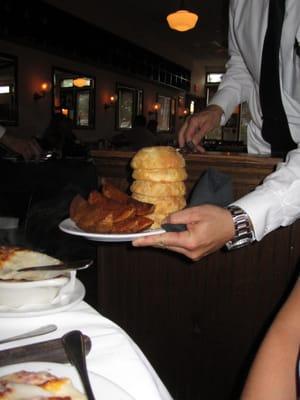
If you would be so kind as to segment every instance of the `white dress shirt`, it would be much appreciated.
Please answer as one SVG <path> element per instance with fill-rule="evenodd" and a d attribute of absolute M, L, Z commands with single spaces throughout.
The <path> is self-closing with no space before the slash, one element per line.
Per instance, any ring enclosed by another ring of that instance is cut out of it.
<path fill-rule="evenodd" d="M 282 32 L 279 60 L 281 90 L 283 103 L 289 124 L 291 135 L 298 147 L 288 153 L 286 160 L 278 165 L 276 171 L 268 176 L 260 186 L 234 203 L 246 211 L 251 219 L 254 228 L 256 240 L 261 240 L 265 235 L 281 226 L 287 226 L 300 217 L 300 58 L 296 53 L 294 46 L 296 40 L 300 43 L 300 0 L 286 0 L 286 8 Z M 238 104 L 247 100 L 253 121 L 248 124 L 248 153 L 270 155 L 270 145 L 263 139 L 261 134 L 262 122 L 259 95 L 259 84 L 261 60 L 264 40 L 268 19 L 269 0 L 231 0 L 229 18 L 229 50 L 230 58 L 227 64 L 227 70 L 224 75 L 218 91 L 209 103 L 219 105 L 224 111 L 224 122 L 226 122 Z"/>

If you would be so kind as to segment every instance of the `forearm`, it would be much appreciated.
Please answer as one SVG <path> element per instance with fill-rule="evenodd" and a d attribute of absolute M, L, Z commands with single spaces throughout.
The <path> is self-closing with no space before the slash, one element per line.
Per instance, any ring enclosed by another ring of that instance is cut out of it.
<path fill-rule="evenodd" d="M 280 311 L 265 338 L 257 354 L 246 383 L 241 400 L 264 400 L 268 399 L 277 400 L 292 400 L 296 399 L 296 382 L 298 378 L 298 370 L 297 366 L 300 340 L 300 286 L 298 281 L 295 288 L 287 301 Z"/>
<path fill-rule="evenodd" d="M 249 99 L 251 89 L 253 88 L 253 80 L 245 63 L 237 42 L 236 35 L 236 30 L 234 26 L 234 14 L 235 6 L 232 5 L 233 1 L 230 6 L 229 19 L 229 33 L 228 37 L 229 53 L 230 57 L 226 65 L 226 72 L 223 76 L 217 92 L 210 102 L 210 104 L 216 104 L 224 110 L 224 123 L 228 120 L 237 105 Z"/>
<path fill-rule="evenodd" d="M 268 399 L 277 400 L 296 400 L 296 382 L 297 360 L 299 345 L 299 340 L 285 330 L 277 327 L 268 333 L 257 355 L 246 383 L 241 399 L 244 400 L 264 400 Z"/>

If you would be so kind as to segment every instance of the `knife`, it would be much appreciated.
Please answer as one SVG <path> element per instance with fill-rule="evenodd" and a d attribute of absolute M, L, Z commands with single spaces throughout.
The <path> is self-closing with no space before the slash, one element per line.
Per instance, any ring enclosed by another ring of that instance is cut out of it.
<path fill-rule="evenodd" d="M 89 267 L 93 264 L 93 260 L 81 260 L 79 261 L 63 262 L 58 264 L 50 265 L 38 266 L 26 267 L 19 269 L 18 268 L 18 272 L 39 271 L 52 271 L 59 270 L 63 271 L 72 270 L 80 270 L 85 269 Z"/>
<path fill-rule="evenodd" d="M 47 362 L 68 363 L 69 361 L 63 346 L 61 338 L 40 342 L 39 342 L 28 345 L 16 347 L 0 351 L 0 367 L 12 364 L 27 362 L 35 362 L 33 361 Z M 91 347 L 91 341 L 89 337 L 85 335 L 83 335 L 84 342 L 86 354 L 90 353 Z"/>

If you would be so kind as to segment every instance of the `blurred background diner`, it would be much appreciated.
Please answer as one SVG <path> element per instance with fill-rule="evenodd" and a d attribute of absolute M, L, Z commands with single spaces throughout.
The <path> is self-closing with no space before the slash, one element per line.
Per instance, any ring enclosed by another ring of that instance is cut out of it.
<path fill-rule="evenodd" d="M 157 137 L 153 131 L 150 123 L 150 130 L 147 124 L 146 127 L 146 119 L 144 115 L 137 115 L 134 120 L 133 127 L 130 131 L 117 134 L 111 140 L 112 145 L 117 149 L 130 150 L 136 151 L 144 147 L 154 146 L 158 144 Z"/>
<path fill-rule="evenodd" d="M 95 267 L 77 273 L 86 288 L 85 300 L 103 315 L 120 325 L 140 347 L 175 400 L 235 400 L 239 398 L 244 381 L 260 342 L 276 311 L 280 307 L 298 272 L 300 226 L 298 222 L 271 233 L 263 242 L 229 253 L 222 250 L 196 263 L 156 248 L 133 248 L 130 242 L 111 243 L 95 242 L 62 232 L 58 227 L 59 223 L 69 217 L 70 202 L 77 193 L 86 198 L 90 191 L 99 188 L 105 178 L 129 194 L 132 181 L 130 163 L 137 149 L 145 146 L 162 145 L 178 147 L 178 132 L 186 119 L 206 107 L 221 82 L 227 59 L 228 0 L 214 0 L 178 2 L 154 0 L 146 4 L 136 0 L 87 1 L 33 0 L 21 2 L 2 0 L 0 4 L 0 126 L 0 220 L 0 244 L 15 244 L 32 248 L 65 260 L 93 258 Z M 188 198 L 195 184 L 209 167 L 231 176 L 235 199 L 249 192 L 274 170 L 280 159 L 247 154 L 247 126 L 251 118 L 247 103 L 241 103 L 234 111 L 227 123 L 204 136 L 205 154 L 184 153 L 188 177 L 185 182 Z M 178 24 L 177 15 L 187 16 L 186 25 Z"/>

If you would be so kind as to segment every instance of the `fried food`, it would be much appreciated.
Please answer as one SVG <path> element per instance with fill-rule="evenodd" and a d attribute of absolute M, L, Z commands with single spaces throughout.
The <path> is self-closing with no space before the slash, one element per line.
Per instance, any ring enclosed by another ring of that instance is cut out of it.
<path fill-rule="evenodd" d="M 185 181 L 187 178 L 187 174 L 186 169 L 182 167 L 183 168 L 158 168 L 150 169 L 142 168 L 134 169 L 132 174 L 132 178 L 136 180 L 143 180 L 157 182 L 176 182 Z"/>
<path fill-rule="evenodd" d="M 151 218 L 153 220 L 153 224 L 151 225 L 151 229 L 156 229 L 161 227 L 162 223 L 162 221 L 166 219 L 166 218 L 169 214 L 169 212 L 164 214 L 163 213 L 159 213 L 153 212 L 155 213 L 149 214 L 148 218 Z"/>
<path fill-rule="evenodd" d="M 134 206 L 129 204 L 124 204 L 109 198 L 108 198 L 101 193 L 96 191 L 92 191 L 89 195 L 88 199 L 88 203 L 99 208 L 105 212 L 111 213 L 113 222 L 118 222 L 131 217 L 135 215 L 136 211 Z"/>
<path fill-rule="evenodd" d="M 119 222 L 113 225 L 112 232 L 113 233 L 134 233 L 142 231 L 151 227 L 153 223 L 153 220 L 147 217 L 143 216 L 136 216 Z"/>
<path fill-rule="evenodd" d="M 136 153 L 132 159 L 131 164 L 132 169 L 152 169 L 155 165 L 155 168 L 181 168 L 185 166 L 185 160 L 181 154 L 174 148 L 170 146 L 156 146 L 152 147 L 146 147 L 141 149 Z"/>
<path fill-rule="evenodd" d="M 136 215 L 141 216 L 146 215 L 154 211 L 154 205 L 149 203 L 143 202 L 141 202 L 132 198 L 132 197 L 121 191 L 113 185 L 107 182 L 105 182 L 102 186 L 102 191 L 103 195 L 110 199 L 117 201 L 122 204 L 127 204 L 133 206 L 135 209 Z"/>
<path fill-rule="evenodd" d="M 154 220 L 151 228 L 157 228 L 161 226 L 161 222 L 171 213 L 180 210 L 186 206 L 185 193 L 186 195 L 186 187 L 184 182 L 187 178 L 187 173 L 185 167 L 185 160 L 181 154 L 174 148 L 169 146 L 157 146 L 144 148 L 138 151 L 133 158 L 131 162 L 131 167 L 133 168 L 132 177 L 134 180 L 130 188 L 132 194 L 132 198 L 139 201 L 148 202 L 155 205 L 154 211 L 147 216 Z"/>
<path fill-rule="evenodd" d="M 132 192 L 138 193 L 144 195 L 155 196 L 159 197 L 176 196 L 184 196 L 186 192 L 186 188 L 184 182 L 155 182 L 143 180 L 137 180 L 132 183 L 130 188 Z"/>
<path fill-rule="evenodd" d="M 102 191 L 103 195 L 110 199 L 117 201 L 120 203 L 125 204 L 127 204 L 130 199 L 130 196 L 123 192 L 119 189 L 110 183 L 105 181 L 102 185 Z"/>
<path fill-rule="evenodd" d="M 167 215 L 173 212 L 183 209 L 186 205 L 186 201 L 184 197 L 182 196 L 167 196 L 163 197 L 153 196 L 144 195 L 133 192 L 132 197 L 140 201 L 150 202 L 155 205 L 155 213 L 158 214 L 163 214 Z"/>
<path fill-rule="evenodd" d="M 81 195 L 77 194 L 73 199 L 71 202 L 69 209 L 70 218 L 76 223 L 78 222 L 82 215 L 83 217 L 87 211 L 89 207 L 88 203 Z"/>
<path fill-rule="evenodd" d="M 154 221 L 144 216 L 154 211 L 154 205 L 136 200 L 122 192 L 112 184 L 106 183 L 102 188 L 102 193 L 95 190 L 91 191 L 87 200 L 79 195 L 75 196 L 70 205 L 70 217 L 76 224 L 82 230 L 93 233 L 134 233 L 149 228 Z"/>
<path fill-rule="evenodd" d="M 137 216 L 143 216 L 147 215 L 148 217 L 148 214 L 153 212 L 155 208 L 155 205 L 147 202 L 143 202 L 133 198 L 130 198 L 130 204 L 131 204 L 135 207 Z"/>

